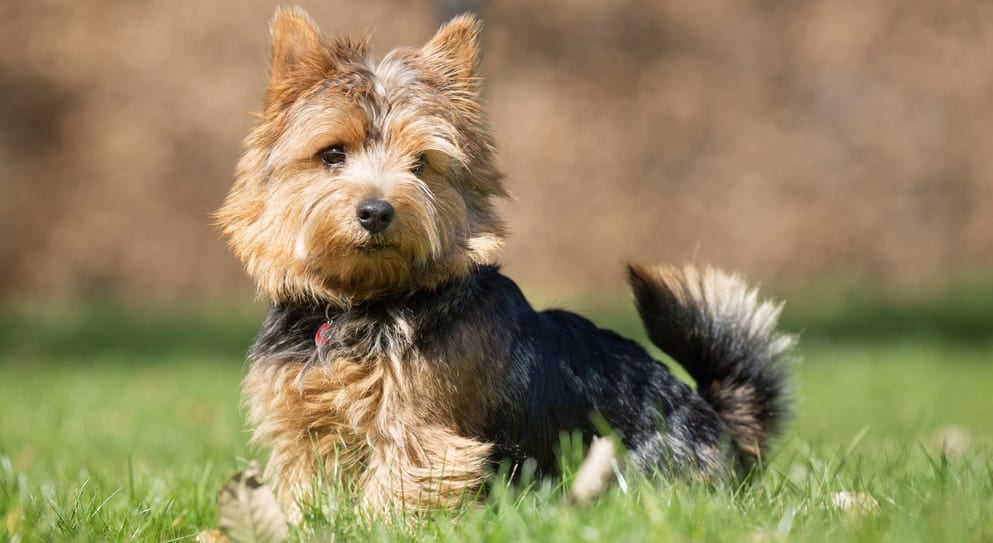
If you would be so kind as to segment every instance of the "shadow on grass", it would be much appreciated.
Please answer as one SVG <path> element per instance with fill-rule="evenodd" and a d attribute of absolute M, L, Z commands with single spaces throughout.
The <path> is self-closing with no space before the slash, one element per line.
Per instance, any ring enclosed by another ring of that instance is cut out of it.
<path fill-rule="evenodd" d="M 913 339 L 967 345 L 993 345 L 993 287 L 985 292 L 963 293 L 941 299 L 920 298 L 893 300 L 883 300 L 868 294 L 851 296 L 838 306 L 825 310 L 816 308 L 788 308 L 783 314 L 783 326 L 787 329 L 802 331 L 804 336 L 840 341 L 852 340 L 888 342 L 901 339 Z"/>
<path fill-rule="evenodd" d="M 263 306 L 242 306 L 200 308 L 186 307 L 157 308 L 135 307 L 110 302 L 81 303 L 69 309 L 42 313 L 21 309 L 0 309 L 0 357 L 10 360 L 42 360 L 47 361 L 90 359 L 95 357 L 139 360 L 143 357 L 170 357 L 183 356 L 240 360 L 244 357 L 264 314 Z"/>
<path fill-rule="evenodd" d="M 79 304 L 69 310 L 46 312 L 7 308 L 0 310 L 0 362 L 78 360 L 98 357 L 140 361 L 142 357 L 194 356 L 232 361 L 242 360 L 262 319 L 265 309 L 261 305 L 199 308 L 191 307 L 151 308 L 103 302 Z M 910 297 L 898 297 L 862 289 L 820 288 L 782 296 L 788 301 L 782 320 L 783 330 L 802 333 L 803 342 L 888 342 L 908 340 L 982 346 L 993 344 L 993 282 L 982 284 L 961 284 L 937 293 Z M 605 304 L 590 300 L 564 305 L 589 317 L 598 324 L 643 342 L 645 336 L 635 310 L 624 297 L 617 297 L 618 302 Z"/>

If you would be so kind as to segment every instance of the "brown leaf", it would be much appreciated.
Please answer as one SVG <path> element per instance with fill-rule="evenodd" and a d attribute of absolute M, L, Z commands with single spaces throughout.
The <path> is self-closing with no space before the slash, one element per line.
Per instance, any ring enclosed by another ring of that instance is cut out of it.
<path fill-rule="evenodd" d="M 946 425 L 939 429 L 933 436 L 931 440 L 935 449 L 939 452 L 949 456 L 961 456 L 972 448 L 973 441 L 971 434 L 966 430 L 960 427 L 952 425 Z"/>
<path fill-rule="evenodd" d="M 288 539 L 288 531 L 285 515 L 278 505 L 272 492 L 262 481 L 258 463 L 253 462 L 242 472 L 236 472 L 223 487 L 218 498 L 218 512 L 219 526 L 232 543 L 282 543 Z"/>
<path fill-rule="evenodd" d="M 872 496 L 866 493 L 858 492 L 841 491 L 834 493 L 829 496 L 829 506 L 835 509 L 856 513 L 869 514 L 876 514 L 879 510 L 879 505 L 877 500 Z"/>

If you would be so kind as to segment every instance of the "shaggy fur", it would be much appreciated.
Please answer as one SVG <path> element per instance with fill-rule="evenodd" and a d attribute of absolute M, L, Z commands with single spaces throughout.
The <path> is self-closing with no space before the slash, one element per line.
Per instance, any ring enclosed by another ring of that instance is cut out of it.
<path fill-rule="evenodd" d="M 561 432 L 579 432 L 587 442 L 597 434 L 593 419 L 605 420 L 626 446 L 631 463 L 645 471 L 692 478 L 725 478 L 759 463 L 785 417 L 783 360 L 793 340 L 774 331 L 780 307 L 762 302 L 740 279 L 707 269 L 632 266 L 629 275 L 650 339 L 687 368 L 697 382 L 697 393 L 637 344 L 563 310 L 536 312 L 497 265 L 505 231 L 493 201 L 507 194 L 495 165 L 492 140 L 478 100 L 478 21 L 466 14 L 444 25 L 424 47 L 394 50 L 377 63 L 369 58 L 365 42 L 346 39 L 326 40 L 303 10 L 282 7 L 272 22 L 272 51 L 264 114 L 247 138 L 233 186 L 217 217 L 222 229 L 271 307 L 252 349 L 244 389 L 254 441 L 273 449 L 266 473 L 288 508 L 307 495 L 316 477 L 334 475 L 358 491 L 369 510 L 450 508 L 482 487 L 496 462 L 534 460 L 542 473 L 554 473 Z"/>

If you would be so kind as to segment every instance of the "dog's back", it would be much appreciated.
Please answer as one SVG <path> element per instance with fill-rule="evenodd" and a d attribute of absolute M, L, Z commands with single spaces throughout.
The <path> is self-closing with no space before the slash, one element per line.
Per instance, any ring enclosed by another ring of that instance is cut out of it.
<path fill-rule="evenodd" d="M 495 453 L 519 460 L 534 458 L 542 471 L 557 471 L 558 447 L 561 432 L 581 432 L 586 443 L 602 430 L 595 421 L 603 421 L 624 443 L 630 463 L 643 471 L 706 479 L 721 479 L 735 471 L 742 476 L 762 459 L 787 414 L 785 361 L 794 338 L 775 331 L 780 306 L 758 302 L 757 294 L 738 278 L 715 271 L 661 267 L 631 267 L 631 281 L 637 304 L 651 340 L 686 369 L 698 384 L 695 392 L 634 341 L 600 328 L 581 316 L 562 310 L 533 311 L 513 282 L 492 269 L 478 275 L 477 281 L 491 286 L 474 290 L 491 293 L 493 300 L 471 304 L 474 308 L 489 307 L 493 313 L 467 318 L 488 323 L 490 334 L 497 330 L 508 339 L 493 357 L 509 361 L 504 405 L 492 413 L 486 439 L 496 444 Z"/>

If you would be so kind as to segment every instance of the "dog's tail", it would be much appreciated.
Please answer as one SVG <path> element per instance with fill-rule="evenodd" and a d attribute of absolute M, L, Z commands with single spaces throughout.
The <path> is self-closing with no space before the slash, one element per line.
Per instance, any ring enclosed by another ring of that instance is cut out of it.
<path fill-rule="evenodd" d="M 771 438 L 778 433 L 787 414 L 786 363 L 796 338 L 778 332 L 775 327 L 783 305 L 759 300 L 756 289 L 751 288 L 739 277 L 709 268 L 699 271 L 690 265 L 681 270 L 669 265 L 652 266 L 630 265 L 629 273 L 637 307 L 649 337 L 660 349 L 680 363 L 697 383 L 698 392 L 715 410 L 727 426 L 740 468 L 747 470 L 762 460 Z"/>

